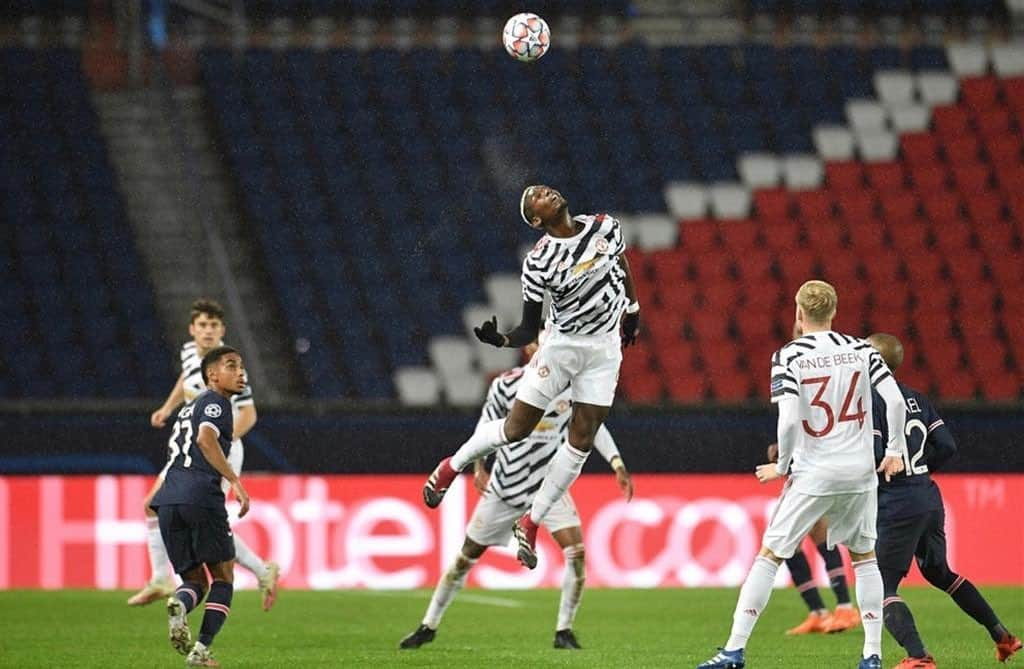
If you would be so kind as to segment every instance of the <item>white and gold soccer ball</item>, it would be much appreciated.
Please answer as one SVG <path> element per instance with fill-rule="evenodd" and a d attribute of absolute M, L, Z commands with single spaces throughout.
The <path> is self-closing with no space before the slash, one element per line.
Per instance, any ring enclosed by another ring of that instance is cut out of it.
<path fill-rule="evenodd" d="M 514 15 L 506 22 L 503 32 L 503 43 L 506 50 L 513 58 L 525 62 L 532 62 L 542 57 L 548 50 L 550 46 L 550 30 L 545 20 L 535 14 L 526 12 Z"/>

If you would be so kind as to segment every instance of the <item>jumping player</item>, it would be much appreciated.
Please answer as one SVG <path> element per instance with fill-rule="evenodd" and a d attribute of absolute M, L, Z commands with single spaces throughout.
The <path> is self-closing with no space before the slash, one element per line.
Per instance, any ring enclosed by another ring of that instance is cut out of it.
<path fill-rule="evenodd" d="M 831 326 L 838 300 L 833 286 L 817 280 L 804 283 L 796 294 L 796 319 L 804 334 L 773 354 L 770 400 L 778 405 L 779 463 L 760 465 L 755 472 L 761 483 L 791 474 L 764 535 L 763 545 L 740 591 L 729 639 L 718 654 L 698 666 L 707 669 L 744 669 L 744 647 L 769 599 L 780 562 L 790 557 L 813 526 L 823 517 L 828 523 L 827 538 L 828 545 L 845 544 L 850 552 L 856 578 L 856 593 L 865 633 L 863 655 L 857 669 L 881 669 L 882 579 L 874 556 L 877 482 L 871 426 L 873 386 L 886 403 L 887 420 L 895 427 L 878 470 L 890 477 L 903 469 L 905 407 L 902 395 L 880 355 L 866 341 L 832 331 Z"/>
<path fill-rule="evenodd" d="M 183 583 L 167 601 L 170 641 L 175 650 L 186 656 L 186 666 L 220 667 L 208 649 L 229 615 L 233 592 L 233 569 L 235 549 L 225 507 L 225 497 L 220 481 L 227 480 L 240 506 L 239 518 L 249 511 L 249 497 L 226 457 L 232 447 L 233 419 L 230 397 L 245 388 L 245 373 L 241 357 L 235 349 L 221 345 L 208 352 L 201 361 L 201 376 L 209 388 L 179 411 L 171 440 L 172 456 L 162 484 L 151 502 L 151 508 L 157 513 L 161 535 L 172 564 Z M 193 644 L 186 614 L 197 607 L 205 596 L 206 602 L 198 641 Z M 207 571 L 212 579 L 207 591 Z"/>
<path fill-rule="evenodd" d="M 509 333 L 499 333 L 495 317 L 474 330 L 479 340 L 498 347 L 521 347 L 536 339 L 540 326 L 544 293 L 551 294 L 551 332 L 526 369 L 511 410 L 505 418 L 479 423 L 473 435 L 451 456 L 440 461 L 422 489 L 426 506 L 437 507 L 457 473 L 474 461 L 487 456 L 499 448 L 525 439 L 533 432 L 551 402 L 570 386 L 573 406 L 567 437 L 552 459 L 548 472 L 529 509 L 512 527 L 518 543 L 517 559 L 528 568 L 536 567 L 536 530 L 553 506 L 561 500 L 579 474 L 593 446 L 594 439 L 613 402 L 622 355 L 621 347 L 635 342 L 639 326 L 639 306 L 618 220 L 605 214 L 571 217 L 566 199 L 550 186 L 536 185 L 524 189 L 520 202 L 521 217 L 529 226 L 546 233 L 524 260 L 521 278 L 524 298 L 521 323 Z"/>
<path fill-rule="evenodd" d="M 550 404 L 544 417 L 526 440 L 504 446 L 497 451 L 492 471 L 487 473 L 483 458 L 474 462 L 474 484 L 482 495 L 469 522 L 461 552 L 439 581 L 421 625 L 400 642 L 401 649 L 413 649 L 433 641 L 445 611 L 464 584 L 468 573 L 489 547 L 507 545 L 512 536 L 511 525 L 529 506 L 533 496 L 541 485 L 545 470 L 565 436 L 571 412 L 571 392 L 567 389 Z M 568 491 L 551 509 L 542 522 L 563 551 L 565 562 L 561 596 L 553 646 L 559 649 L 580 649 L 572 625 L 582 597 L 585 578 L 585 554 L 580 519 Z M 492 383 L 479 422 L 499 419 L 507 415 L 518 388 L 524 377 L 526 367 L 517 367 L 496 378 Z M 614 469 L 618 485 L 627 500 L 631 499 L 633 491 L 630 475 L 607 428 L 602 424 L 595 439 L 595 447 Z M 530 356 L 537 346 L 529 345 L 526 353 Z"/>
<path fill-rule="evenodd" d="M 909 654 L 895 669 L 924 669 L 937 666 L 921 640 L 911 612 L 898 593 L 898 586 L 915 558 L 922 574 L 929 583 L 947 593 L 963 611 L 986 629 L 996 645 L 996 658 L 1002 663 L 1022 648 L 1022 642 L 1009 632 L 974 585 L 951 570 L 947 560 L 944 526 L 944 508 L 939 488 L 930 476 L 930 472 L 939 469 L 956 454 L 956 446 L 952 434 L 925 396 L 901 383 L 899 387 L 906 404 L 905 432 L 908 444 L 904 473 L 889 480 L 880 480 L 878 491 L 878 561 L 884 585 L 884 620 L 887 630 Z M 903 361 L 904 351 L 901 342 L 892 335 L 877 333 L 867 339 L 879 352 L 893 373 Z M 876 403 L 874 407 L 874 429 L 876 458 L 880 457 L 889 433 L 889 422 Z"/>
<path fill-rule="evenodd" d="M 163 427 L 172 410 L 183 402 L 190 402 L 206 389 L 201 376 L 201 361 L 206 352 L 221 344 L 226 331 L 223 307 L 215 301 L 203 298 L 192 303 L 188 333 L 193 337 L 181 347 L 182 372 L 164 403 L 151 415 L 151 425 L 158 428 Z M 160 473 L 143 502 L 147 517 L 148 535 L 147 543 L 151 568 L 151 578 L 145 587 L 128 600 L 129 606 L 145 605 L 169 595 L 174 589 L 168 566 L 168 557 L 161 538 L 156 516 L 148 505 L 161 484 L 164 472 Z M 276 563 L 263 561 L 240 536 L 234 535 L 237 560 L 241 565 L 252 572 L 258 579 L 263 610 L 269 610 L 276 599 L 279 568 Z M 234 432 L 229 462 L 235 472 L 240 474 L 244 460 L 244 448 L 242 439 L 256 423 L 257 415 L 251 387 L 247 382 L 243 391 L 231 397 L 234 419 Z M 225 494 L 228 488 L 226 480 L 223 484 Z"/>

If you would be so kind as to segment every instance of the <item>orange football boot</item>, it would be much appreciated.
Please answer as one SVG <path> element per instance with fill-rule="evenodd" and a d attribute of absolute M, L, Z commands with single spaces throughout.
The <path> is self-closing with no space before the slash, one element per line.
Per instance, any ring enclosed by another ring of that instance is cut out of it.
<path fill-rule="evenodd" d="M 996 643 L 996 657 L 1000 662 L 1004 662 L 1017 652 L 1021 650 L 1023 645 L 1021 640 L 1011 634 L 1007 633 Z"/>
<path fill-rule="evenodd" d="M 843 632 L 857 627 L 860 623 L 860 615 L 858 610 L 854 607 L 842 607 L 834 610 L 824 626 L 824 633 L 830 634 Z"/>
<path fill-rule="evenodd" d="M 826 613 L 810 612 L 805 620 L 799 625 L 786 631 L 786 635 L 803 635 L 824 633 L 826 624 L 830 618 L 830 614 Z"/>
<path fill-rule="evenodd" d="M 928 655 L 922 658 L 908 657 L 904 659 L 892 669 L 932 669 L 937 666 L 932 656 Z"/>

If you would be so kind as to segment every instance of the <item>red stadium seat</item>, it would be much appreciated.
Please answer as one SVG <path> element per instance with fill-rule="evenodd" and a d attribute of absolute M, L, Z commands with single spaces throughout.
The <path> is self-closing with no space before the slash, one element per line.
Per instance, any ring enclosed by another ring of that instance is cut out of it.
<path fill-rule="evenodd" d="M 710 342 L 727 340 L 729 336 L 730 323 L 725 311 L 707 309 L 694 312 L 687 320 L 687 326 L 697 342 L 702 346 Z"/>
<path fill-rule="evenodd" d="M 970 132 L 969 122 L 970 116 L 967 110 L 958 105 L 937 106 L 932 111 L 932 122 L 937 133 L 944 138 L 957 137 Z"/>
<path fill-rule="evenodd" d="M 1013 195 L 1020 196 L 1024 191 L 1024 165 L 1020 164 L 1002 169 L 995 174 L 996 179 L 1002 192 L 1008 196 Z"/>
<path fill-rule="evenodd" d="M 907 183 L 905 168 L 901 162 L 891 161 L 889 162 L 870 163 L 866 165 L 867 179 L 872 188 L 880 194 L 902 191 L 906 187 Z"/>
<path fill-rule="evenodd" d="M 938 160 L 938 144 L 934 136 L 926 131 L 916 133 L 908 133 L 901 136 L 900 143 L 902 154 L 908 164 L 912 167 L 932 164 Z"/>
<path fill-rule="evenodd" d="M 684 403 L 703 402 L 707 394 L 706 379 L 704 373 L 700 372 L 682 376 L 665 377 L 664 382 L 670 399 L 675 402 Z"/>
<path fill-rule="evenodd" d="M 977 394 L 977 383 L 974 377 L 969 371 L 961 369 L 955 370 L 944 370 L 940 368 L 939 372 L 935 377 L 935 383 L 937 387 L 939 397 L 943 399 L 974 399 Z"/>
<path fill-rule="evenodd" d="M 1024 257 L 1019 249 L 1014 253 L 1008 253 L 995 257 L 989 267 L 994 282 L 1004 291 L 1020 291 L 1020 285 L 1024 285 Z M 1015 312 L 1018 316 L 1024 313 L 1024 309 Z M 1015 329 L 1022 329 L 1018 320 Z M 1014 313 L 1011 309 L 1008 313 Z"/>
<path fill-rule="evenodd" d="M 867 190 L 853 191 L 838 194 L 837 201 L 840 217 L 846 221 L 854 223 L 871 218 L 876 215 L 877 201 L 875 193 Z"/>
<path fill-rule="evenodd" d="M 1013 133 L 1011 126 L 1011 118 L 1010 111 L 1004 107 L 1000 107 L 977 113 L 974 118 L 975 124 L 981 137 L 997 137 Z"/>
<path fill-rule="evenodd" d="M 816 271 L 818 256 L 816 250 L 801 248 L 778 258 L 780 274 L 790 282 L 797 281 L 797 285 L 811 278 Z"/>
<path fill-rule="evenodd" d="M 661 348 L 656 363 L 666 378 L 685 377 L 699 373 L 696 363 L 696 348 L 691 341 L 680 341 L 676 346 Z"/>
<path fill-rule="evenodd" d="M 970 223 L 963 221 L 948 221 L 948 222 L 931 226 L 936 247 L 941 250 L 949 262 L 953 262 L 960 254 L 970 251 L 973 231 Z"/>
<path fill-rule="evenodd" d="M 795 199 L 799 216 L 806 224 L 814 224 L 831 220 L 834 216 L 834 203 L 830 194 L 823 190 L 798 191 L 795 195 Z"/>
<path fill-rule="evenodd" d="M 894 297 L 891 291 L 900 290 L 895 286 L 902 286 L 900 276 L 902 269 L 902 260 L 897 252 L 889 249 L 878 249 L 867 255 L 867 259 L 863 265 L 865 273 L 869 282 L 876 291 L 888 291 L 876 295 L 877 299 L 889 301 Z"/>
<path fill-rule="evenodd" d="M 1019 77 L 1006 78 L 1002 80 L 1002 86 L 1007 105 L 1018 114 L 1018 120 L 1024 113 L 1024 77 L 1018 76 Z"/>
<path fill-rule="evenodd" d="M 983 223 L 976 222 L 973 228 L 980 248 L 989 258 L 993 265 L 997 264 L 998 259 L 1018 248 L 1016 234 L 1012 224 L 1004 220 L 995 220 Z"/>
<path fill-rule="evenodd" d="M 656 372 L 648 371 L 640 373 L 626 373 L 625 368 L 620 376 L 623 396 L 631 402 L 641 404 L 653 404 L 658 403 L 662 400 L 664 393 L 662 378 Z"/>
<path fill-rule="evenodd" d="M 962 79 L 960 83 L 961 101 L 975 113 L 988 110 L 998 106 L 997 98 L 999 90 L 999 85 L 995 77 L 986 76 Z"/>
<path fill-rule="evenodd" d="M 990 170 L 987 165 L 979 163 L 974 164 L 954 165 L 952 169 L 954 183 L 961 194 L 966 198 L 970 196 L 988 191 L 992 187 Z"/>
<path fill-rule="evenodd" d="M 847 236 L 854 251 L 861 254 L 873 254 L 888 245 L 885 236 L 885 226 L 882 221 L 873 217 L 866 217 L 862 219 L 852 219 L 846 226 Z"/>
<path fill-rule="evenodd" d="M 949 312 L 952 304 L 954 295 L 952 289 L 947 283 L 931 289 L 924 289 L 915 285 L 913 294 L 914 310 L 919 314 L 924 314 L 936 312 Z"/>
<path fill-rule="evenodd" d="M 956 194 L 948 193 L 933 193 L 922 198 L 922 206 L 926 217 L 933 226 L 933 230 L 939 226 L 961 220 L 961 203 Z"/>
<path fill-rule="evenodd" d="M 768 222 L 763 226 L 762 233 L 766 247 L 778 253 L 785 254 L 800 246 L 803 233 L 803 228 L 799 221 L 794 220 Z"/>
<path fill-rule="evenodd" d="M 958 312 L 956 319 L 957 324 L 962 335 L 969 344 L 966 351 L 978 361 L 975 366 L 976 372 L 988 367 L 1002 366 L 1003 348 L 997 337 L 997 321 L 994 311 L 988 311 Z"/>
<path fill-rule="evenodd" d="M 772 341 L 776 340 L 775 331 L 776 315 L 774 311 L 763 310 L 759 307 L 742 309 L 736 313 L 736 325 L 740 340 L 746 345 L 765 340 Z"/>
<path fill-rule="evenodd" d="M 688 315 L 656 305 L 651 304 L 644 307 L 643 318 L 645 322 L 644 330 L 646 330 L 653 344 L 658 347 L 673 346 L 677 345 L 683 337 L 683 325 Z"/>
<path fill-rule="evenodd" d="M 749 373 L 745 370 L 718 370 L 713 367 L 708 371 L 712 397 L 716 400 L 724 402 L 736 402 L 750 399 L 753 393 L 753 381 Z"/>
<path fill-rule="evenodd" d="M 808 246 L 821 252 L 830 253 L 840 251 L 845 245 L 845 236 L 842 224 L 833 219 L 806 224 Z"/>
<path fill-rule="evenodd" d="M 830 190 L 835 192 L 858 191 L 865 187 L 864 178 L 864 165 L 859 161 L 827 162 L 825 168 L 826 182 Z"/>
<path fill-rule="evenodd" d="M 892 243 L 892 247 L 901 253 L 907 255 L 915 254 L 927 249 L 929 236 L 929 226 L 924 220 L 918 217 L 888 218 L 887 223 L 887 229 Z"/>
<path fill-rule="evenodd" d="M 741 287 L 739 283 L 728 281 L 721 281 L 712 283 L 705 283 L 701 285 L 700 311 L 715 311 L 721 315 L 731 313 L 740 302 Z"/>
<path fill-rule="evenodd" d="M 932 370 L 947 370 L 951 372 L 961 367 L 962 349 L 960 342 L 951 335 L 951 319 L 947 313 L 934 312 L 925 314 L 921 314 L 914 311 L 912 317 L 919 332 L 918 345 L 929 365 Z"/>
<path fill-rule="evenodd" d="M 918 366 L 907 360 L 897 371 L 897 377 L 901 383 L 927 395 L 932 395 L 932 382 L 931 375 L 927 367 Z"/>
<path fill-rule="evenodd" d="M 731 221 L 719 221 L 719 235 L 725 247 L 736 254 L 744 253 L 758 245 L 759 227 L 757 222 L 750 220 L 735 220 Z"/>
<path fill-rule="evenodd" d="M 966 198 L 965 203 L 969 218 L 975 223 L 975 230 L 985 227 L 992 226 L 998 227 L 1004 220 L 1004 203 L 996 191 L 989 191 Z"/>
<path fill-rule="evenodd" d="M 977 136 L 973 135 L 963 135 L 961 136 L 949 138 L 944 141 L 942 147 L 946 162 L 952 166 L 976 163 L 981 160 L 980 142 Z"/>
<path fill-rule="evenodd" d="M 943 264 L 942 257 L 939 252 L 923 249 L 917 254 L 906 258 L 904 265 L 906 271 L 916 290 L 933 290 L 939 285 L 945 285 L 945 280 L 941 278 L 941 269 Z"/>
<path fill-rule="evenodd" d="M 860 282 L 859 272 L 860 264 L 860 258 L 854 253 L 838 253 L 829 255 L 823 255 L 822 262 L 822 271 L 824 278 L 838 288 L 838 284 L 852 284 Z"/>
<path fill-rule="evenodd" d="M 794 211 L 792 193 L 787 189 L 764 189 L 754 191 L 753 197 L 754 209 L 758 219 L 763 224 L 773 224 L 787 221 L 793 217 Z"/>
<path fill-rule="evenodd" d="M 907 190 L 895 191 L 884 194 L 880 197 L 880 207 L 884 218 L 890 223 L 911 220 L 916 218 L 920 209 L 920 202 L 914 192 Z"/>
<path fill-rule="evenodd" d="M 736 256 L 736 266 L 741 280 L 746 287 L 755 282 L 762 282 L 766 280 L 772 280 L 772 270 L 774 263 L 774 255 L 769 251 L 762 248 L 751 248 Z"/>
<path fill-rule="evenodd" d="M 936 161 L 910 167 L 911 179 L 914 190 L 921 196 L 947 190 L 949 181 L 949 171 L 945 165 Z"/>
<path fill-rule="evenodd" d="M 692 220 L 679 223 L 679 231 L 680 243 L 690 254 L 699 254 L 711 252 L 717 250 L 720 246 L 718 238 L 718 229 L 717 222 L 709 220 Z"/>
<path fill-rule="evenodd" d="M 747 309 L 761 309 L 772 310 L 778 308 L 782 295 L 781 284 L 773 278 L 764 278 L 766 279 L 744 284 L 743 290 L 744 304 Z"/>
<path fill-rule="evenodd" d="M 1005 134 L 983 138 L 982 143 L 989 160 L 997 172 L 1005 168 L 1010 168 L 1020 165 L 1024 158 L 1022 154 L 1022 147 L 1024 143 L 1019 133 L 1009 132 Z"/>
<path fill-rule="evenodd" d="M 653 251 L 647 255 L 649 264 L 654 273 L 655 279 L 659 285 L 672 285 L 687 282 L 687 261 L 689 254 L 680 248 Z"/>
<path fill-rule="evenodd" d="M 680 283 L 660 285 L 658 291 L 658 301 L 664 309 L 686 316 L 696 309 L 699 287 L 695 282 L 684 281 Z"/>
<path fill-rule="evenodd" d="M 1019 377 L 1013 373 L 985 374 L 978 373 L 978 380 L 982 395 L 987 401 L 1006 402 L 1014 402 L 1021 400 L 1022 390 L 1022 384 Z"/>
<path fill-rule="evenodd" d="M 729 282 L 733 281 L 732 274 L 732 258 L 720 252 L 718 253 L 697 255 L 692 258 L 692 264 L 697 274 L 698 283 L 702 286 L 724 281 Z"/>

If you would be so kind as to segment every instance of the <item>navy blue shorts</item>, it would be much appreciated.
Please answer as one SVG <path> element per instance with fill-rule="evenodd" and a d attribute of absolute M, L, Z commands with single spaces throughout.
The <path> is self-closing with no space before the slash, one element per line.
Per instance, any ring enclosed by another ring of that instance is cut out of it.
<path fill-rule="evenodd" d="M 204 564 L 211 565 L 235 560 L 235 551 L 233 537 L 225 508 L 211 508 L 194 505 L 162 505 L 156 509 L 162 538 L 169 557 L 176 573 L 182 574 Z"/>
<path fill-rule="evenodd" d="M 889 520 L 880 517 L 877 522 L 877 534 L 876 553 L 879 569 L 896 571 L 905 575 L 909 571 L 912 560 L 916 558 L 919 568 L 940 567 L 947 564 L 947 550 L 944 526 L 944 509 L 938 509 L 913 516 Z"/>

